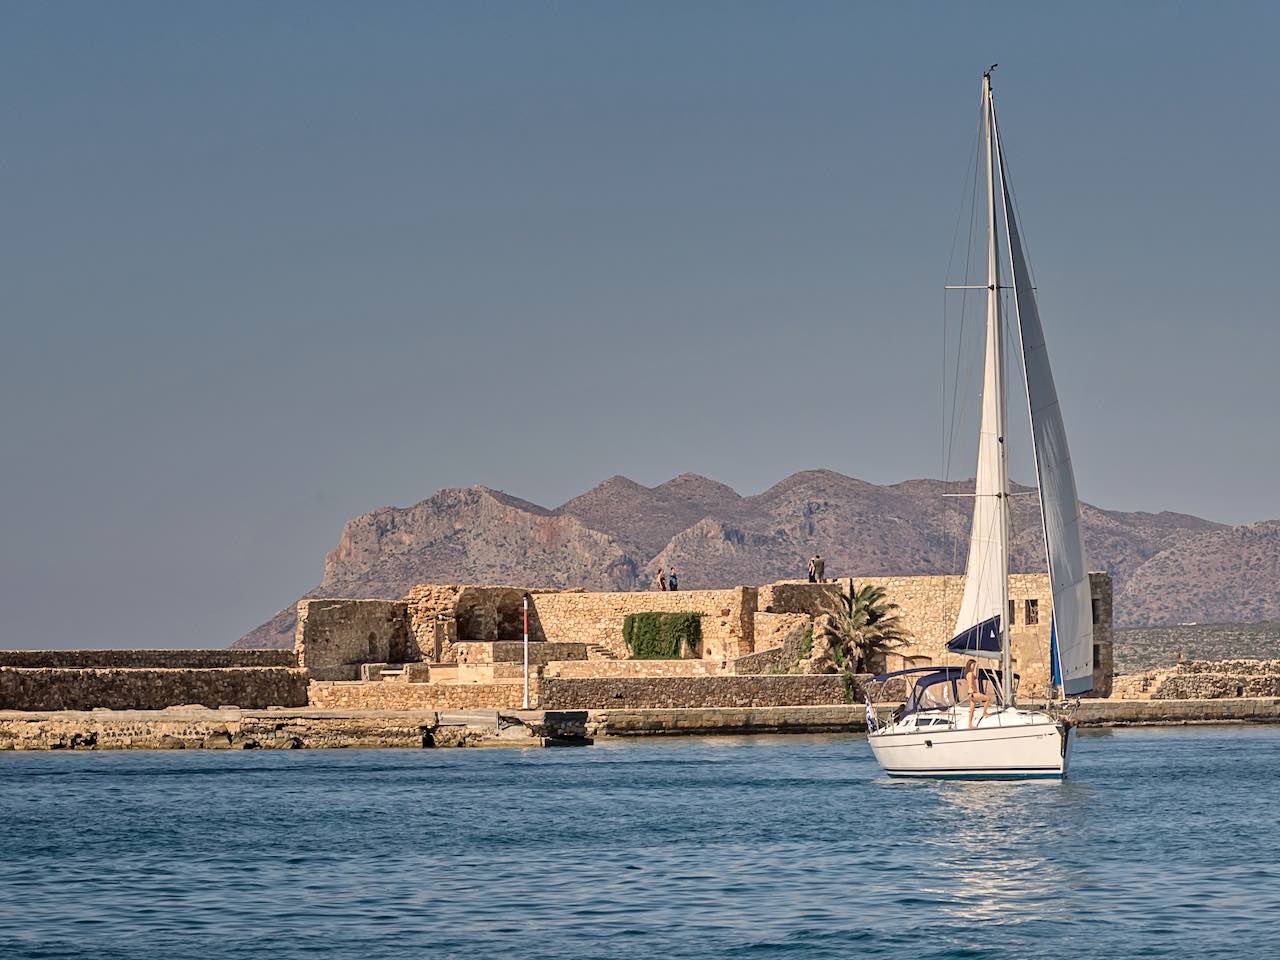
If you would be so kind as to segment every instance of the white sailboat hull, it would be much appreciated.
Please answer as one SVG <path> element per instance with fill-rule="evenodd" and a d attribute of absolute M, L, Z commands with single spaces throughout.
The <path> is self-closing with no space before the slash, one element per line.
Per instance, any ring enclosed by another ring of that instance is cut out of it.
<path fill-rule="evenodd" d="M 887 774 L 896 777 L 975 779 L 1059 779 L 1066 775 L 1070 727 L 1046 714 L 1009 708 L 981 719 L 975 714 L 976 727 L 968 727 L 968 706 L 917 713 L 868 735 L 875 757 Z"/>

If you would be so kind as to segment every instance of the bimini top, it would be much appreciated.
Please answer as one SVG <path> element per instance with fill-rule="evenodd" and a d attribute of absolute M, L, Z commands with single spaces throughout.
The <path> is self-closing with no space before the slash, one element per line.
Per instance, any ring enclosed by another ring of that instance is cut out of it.
<path fill-rule="evenodd" d="M 968 700 L 968 691 L 960 688 L 966 670 L 963 666 L 929 667 L 910 668 L 876 675 L 871 682 L 878 683 L 901 676 L 918 675 L 910 695 L 897 716 L 901 717 L 924 710 L 944 709 Z M 994 686 L 993 694 L 999 701 L 1000 671 L 979 668 L 977 672 L 981 687 Z"/>
<path fill-rule="evenodd" d="M 964 667 L 960 666 L 944 666 L 940 667 L 928 666 L 910 668 L 879 674 L 871 678 L 871 682 L 878 683 L 901 676 L 913 674 L 934 673 L 944 674 L 954 672 L 958 677 L 963 675 Z"/>

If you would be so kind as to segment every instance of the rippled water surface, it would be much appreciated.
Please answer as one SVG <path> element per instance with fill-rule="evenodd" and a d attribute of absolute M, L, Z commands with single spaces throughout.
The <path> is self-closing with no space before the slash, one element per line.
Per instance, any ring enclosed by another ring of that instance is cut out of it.
<path fill-rule="evenodd" d="M 567 957 L 1276 957 L 1280 903 L 1280 728 L 1120 730 L 1085 734 L 1075 744 L 1072 778 L 1064 783 L 903 783 L 882 777 L 862 737 L 645 740 L 566 750 L 74 753 L 0 755 L 0 957 L 10 958 Z"/>

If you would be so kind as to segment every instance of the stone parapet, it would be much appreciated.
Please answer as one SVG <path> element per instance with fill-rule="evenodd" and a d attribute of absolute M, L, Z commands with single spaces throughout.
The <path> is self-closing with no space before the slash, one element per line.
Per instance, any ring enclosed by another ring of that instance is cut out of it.
<path fill-rule="evenodd" d="M 505 662 L 523 662 L 523 641 L 503 641 L 499 642 L 460 642 L 455 645 L 455 659 L 458 664 L 475 664 Z M 536 642 L 531 640 L 529 647 L 529 659 L 531 664 L 543 664 L 553 661 L 588 660 L 588 644 L 576 642 L 556 642 L 546 641 Z"/>
<path fill-rule="evenodd" d="M 723 669 L 719 661 L 685 659 L 681 660 L 594 660 L 552 661 L 543 668 L 543 678 L 576 678 L 663 677 L 690 677 L 713 676 L 720 674 Z"/>
<path fill-rule="evenodd" d="M 296 651 L 273 649 L 109 649 L 105 650 L 0 650 L 0 666 L 32 668 L 46 667 L 61 668 L 159 668 L 298 667 Z"/>
<path fill-rule="evenodd" d="M 520 681 L 483 683 L 390 683 L 383 681 L 320 681 L 311 683 L 307 692 L 309 704 L 314 707 L 365 710 L 464 710 L 494 708 L 519 708 L 523 701 L 523 685 Z M 531 676 L 531 700 L 535 703 L 538 690 L 537 678 Z"/>
<path fill-rule="evenodd" d="M 758 707 L 770 706 L 840 704 L 846 701 L 844 677 L 831 675 L 777 676 L 712 676 L 700 677 L 572 679 L 543 677 L 539 705 L 546 710 L 563 709 Z"/>
<path fill-rule="evenodd" d="M 120 710 L 154 710 L 182 704 L 195 704 L 211 707 L 230 705 L 251 708 L 274 706 L 301 706 L 307 704 L 307 674 L 303 669 L 279 667 L 239 667 L 196 669 L 0 667 L 0 709 L 30 711 L 113 709 Z"/>

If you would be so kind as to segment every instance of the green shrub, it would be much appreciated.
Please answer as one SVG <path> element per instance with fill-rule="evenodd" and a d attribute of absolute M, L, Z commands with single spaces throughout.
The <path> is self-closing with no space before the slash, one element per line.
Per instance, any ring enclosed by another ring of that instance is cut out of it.
<path fill-rule="evenodd" d="M 624 620 L 623 635 L 632 659 L 679 659 L 685 656 L 698 656 L 701 648 L 701 614 L 682 612 L 673 613 L 655 612 L 641 612 L 627 615 Z"/>

